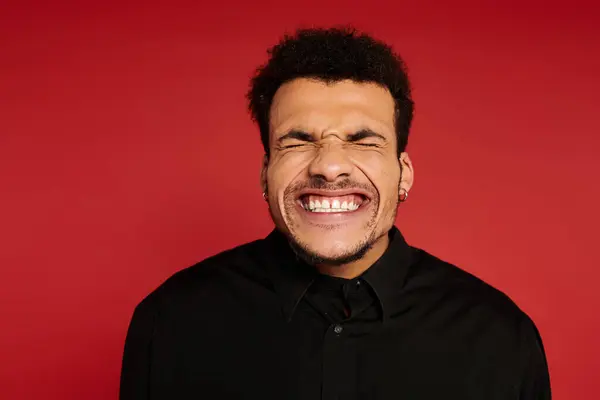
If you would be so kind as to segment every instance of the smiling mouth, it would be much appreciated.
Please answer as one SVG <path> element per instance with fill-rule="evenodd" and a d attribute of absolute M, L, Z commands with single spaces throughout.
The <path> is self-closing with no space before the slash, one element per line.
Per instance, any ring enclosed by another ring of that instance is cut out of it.
<path fill-rule="evenodd" d="M 369 201 L 366 197 L 360 194 L 352 194 L 340 196 L 326 196 L 320 195 L 308 194 L 300 197 L 299 200 L 300 205 L 308 212 L 319 213 L 338 213 L 353 212 L 366 205 Z"/>

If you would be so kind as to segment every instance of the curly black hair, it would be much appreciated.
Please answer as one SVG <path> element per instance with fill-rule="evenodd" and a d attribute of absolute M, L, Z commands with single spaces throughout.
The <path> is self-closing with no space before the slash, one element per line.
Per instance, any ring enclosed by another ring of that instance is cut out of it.
<path fill-rule="evenodd" d="M 410 84 L 405 64 L 401 57 L 393 51 L 390 46 L 374 38 L 351 27 L 336 27 L 332 28 L 314 28 L 297 30 L 294 35 L 285 35 L 279 42 L 268 50 L 269 60 L 258 68 L 251 80 L 247 96 L 249 110 L 253 120 L 258 124 L 265 153 L 269 156 L 269 112 L 274 95 L 281 85 L 297 78 L 311 78 L 330 83 L 346 80 L 375 83 L 389 90 L 395 102 L 395 124 L 399 154 L 405 150 L 413 115 L 414 104 L 411 95 Z"/>

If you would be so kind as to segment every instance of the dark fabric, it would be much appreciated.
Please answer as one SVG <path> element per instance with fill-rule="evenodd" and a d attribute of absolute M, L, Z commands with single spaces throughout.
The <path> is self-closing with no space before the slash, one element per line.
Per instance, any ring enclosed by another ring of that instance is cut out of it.
<path fill-rule="evenodd" d="M 175 274 L 143 300 L 135 309 L 126 339 L 121 376 L 120 400 L 230 399 L 335 399 L 339 400 L 368 399 L 546 400 L 551 398 L 548 370 L 541 339 L 533 322 L 508 297 L 470 274 L 419 249 L 409 246 L 397 229 L 392 228 L 390 244 L 384 255 L 360 277 L 348 280 L 320 275 L 313 268 L 297 260 L 283 235 L 275 231 L 266 238 L 231 249 Z"/>

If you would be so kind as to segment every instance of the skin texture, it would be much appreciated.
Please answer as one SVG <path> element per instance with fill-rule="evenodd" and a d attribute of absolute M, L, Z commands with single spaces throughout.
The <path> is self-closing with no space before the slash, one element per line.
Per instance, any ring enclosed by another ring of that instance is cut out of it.
<path fill-rule="evenodd" d="M 301 77 L 282 85 L 275 94 L 270 111 L 270 156 L 265 158 L 261 176 L 271 215 L 276 227 L 288 237 L 292 246 L 301 258 L 317 267 L 322 273 L 347 278 L 358 276 L 372 265 L 384 252 L 388 245 L 388 232 L 393 226 L 397 211 L 399 190 L 409 191 L 413 183 L 414 174 L 412 164 L 406 152 L 397 157 L 397 142 L 394 124 L 394 101 L 388 89 L 373 83 L 359 83 L 348 80 L 330 83 Z M 302 208 L 300 194 L 319 194 L 329 196 L 341 193 L 359 193 L 362 198 L 367 199 L 359 209 L 350 213 L 311 213 Z"/>

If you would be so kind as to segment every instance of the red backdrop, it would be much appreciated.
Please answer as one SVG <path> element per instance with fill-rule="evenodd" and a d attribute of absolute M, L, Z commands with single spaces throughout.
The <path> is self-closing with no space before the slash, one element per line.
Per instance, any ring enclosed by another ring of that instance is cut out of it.
<path fill-rule="evenodd" d="M 556 3 L 488 2 L 395 1 L 393 7 L 377 2 L 275 2 L 258 6 L 213 2 L 207 4 L 88 2 L 16 3 L 0 7 L 0 317 L 0 397 L 4 399 L 116 399 L 123 341 L 133 307 L 169 275 L 223 249 L 266 235 L 272 226 L 259 191 L 261 152 L 258 134 L 245 112 L 244 95 L 251 70 L 265 59 L 265 49 L 286 30 L 313 24 L 352 23 L 392 43 L 406 57 L 414 83 L 417 116 L 409 146 L 417 177 L 409 202 L 401 208 L 397 222 L 411 243 L 463 267 L 509 294 L 536 321 L 545 341 L 556 399 L 593 399 L 600 390 L 598 263 L 599 144 L 600 40 L 597 10 L 575 1 Z"/>

